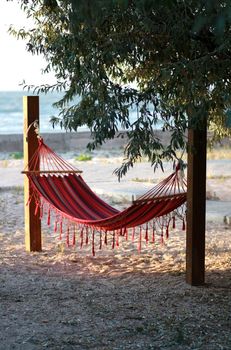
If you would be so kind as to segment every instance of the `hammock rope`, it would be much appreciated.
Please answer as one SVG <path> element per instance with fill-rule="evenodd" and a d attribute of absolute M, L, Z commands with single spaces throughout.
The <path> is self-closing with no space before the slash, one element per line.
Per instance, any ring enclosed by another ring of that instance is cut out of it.
<path fill-rule="evenodd" d="M 59 231 L 59 238 L 62 240 L 65 233 L 66 245 L 75 245 L 78 239 L 80 248 L 91 241 L 93 255 L 95 255 L 95 241 L 96 233 L 98 233 L 99 245 L 99 249 L 108 244 L 109 240 L 108 234 L 111 233 L 111 245 L 113 249 L 119 246 L 120 237 L 123 236 L 127 241 L 129 234 L 133 242 L 138 235 L 138 251 L 142 250 L 141 249 L 143 237 L 147 245 L 148 241 L 155 242 L 157 231 L 159 226 L 160 238 L 162 243 L 164 239 L 164 231 L 167 239 L 169 235 L 169 227 L 171 222 L 174 229 L 176 217 L 183 221 L 183 228 L 185 228 L 185 212 L 186 192 L 187 186 L 186 181 L 182 176 L 180 166 L 177 166 L 174 172 L 140 197 L 132 202 L 130 206 L 124 210 L 120 211 L 108 204 L 96 195 L 85 182 L 81 175 L 81 171 L 59 156 L 43 142 L 43 140 L 40 136 L 38 139 L 39 144 L 37 150 L 23 172 L 29 179 L 32 194 L 28 201 L 29 202 L 34 198 L 36 204 L 35 215 L 37 215 L 40 208 L 40 217 L 47 216 L 47 224 L 50 225 L 52 220 L 54 221 L 54 231 Z M 69 238 L 72 234 L 72 240 Z"/>

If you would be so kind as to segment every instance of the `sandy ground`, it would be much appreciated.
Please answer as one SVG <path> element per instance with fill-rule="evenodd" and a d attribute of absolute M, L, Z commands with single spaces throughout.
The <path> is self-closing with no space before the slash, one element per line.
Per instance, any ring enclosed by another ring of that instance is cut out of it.
<path fill-rule="evenodd" d="M 223 178 L 217 172 L 218 166 L 211 166 L 211 174 L 216 175 L 216 179 L 211 179 L 208 184 L 208 191 L 211 198 L 220 201 L 208 201 L 208 216 L 206 238 L 206 284 L 202 287 L 191 287 L 185 283 L 185 232 L 178 228 L 170 233 L 170 238 L 162 245 L 159 240 L 154 244 L 143 245 L 142 254 L 137 253 L 137 242 L 120 242 L 120 247 L 114 250 L 103 247 L 103 251 L 97 251 L 96 257 L 92 257 L 89 248 L 66 248 L 44 224 L 43 229 L 43 253 L 26 253 L 24 248 L 23 193 L 14 170 L 21 168 L 21 162 L 17 161 L 4 167 L 3 162 L 0 171 L 1 196 L 0 201 L 0 334 L 0 349 L 17 349 L 28 350 L 53 349 L 101 350 L 134 349 L 201 349 L 206 350 L 231 349 L 231 226 L 223 224 L 223 214 L 230 214 L 231 181 L 223 175 L 225 171 L 229 172 L 228 166 L 221 167 Z M 107 199 L 119 206 L 124 206 L 135 189 L 143 190 L 144 185 L 131 181 L 134 177 L 147 178 L 146 165 L 141 164 L 136 173 L 129 175 L 127 181 L 122 182 L 122 195 L 119 196 L 111 179 L 111 172 L 105 187 L 105 165 L 109 170 L 116 165 L 109 160 L 98 159 L 82 165 L 90 183 L 105 195 L 108 189 Z M 12 181 L 17 181 L 11 187 L 3 184 L 10 182 L 9 174 L 11 170 Z M 90 169 L 94 169 L 94 179 L 87 174 Z M 150 184 L 146 183 L 147 189 Z"/>

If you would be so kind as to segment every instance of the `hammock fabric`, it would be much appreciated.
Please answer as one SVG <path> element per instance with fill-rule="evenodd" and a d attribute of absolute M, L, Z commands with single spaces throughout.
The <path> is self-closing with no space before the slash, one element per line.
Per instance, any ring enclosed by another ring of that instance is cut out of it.
<path fill-rule="evenodd" d="M 148 243 L 151 231 L 151 241 L 155 242 L 155 233 L 159 227 L 162 242 L 164 235 L 164 230 L 168 239 L 170 221 L 175 228 L 175 218 L 178 217 L 183 220 L 183 229 L 185 228 L 184 217 L 184 204 L 186 200 L 186 182 L 180 174 L 181 173 L 179 167 L 169 176 L 153 188 L 133 202 L 127 209 L 120 211 L 109 205 L 97 196 L 89 187 L 83 179 L 81 175 L 81 171 L 77 169 L 60 157 L 44 143 L 42 138 L 39 138 L 39 142 L 38 149 L 25 171 L 29 179 L 32 190 L 32 194 L 28 201 L 30 201 L 34 198 L 36 205 L 35 215 L 38 213 L 40 207 L 40 216 L 47 215 L 47 224 L 50 225 L 52 216 L 54 220 L 54 231 L 57 232 L 59 225 L 60 239 L 65 235 L 67 245 L 76 244 L 76 234 L 79 233 L 80 245 L 82 247 L 84 240 L 87 244 L 91 238 L 93 256 L 95 253 L 95 233 L 99 233 L 99 247 L 101 250 L 103 242 L 107 245 L 108 237 L 108 233 L 112 233 L 112 247 L 118 246 L 119 242 L 119 236 L 123 236 L 127 239 L 130 232 L 133 240 L 138 230 L 138 249 L 141 250 L 141 243 L 143 236 Z M 102 236 L 104 233 L 104 240 Z"/>

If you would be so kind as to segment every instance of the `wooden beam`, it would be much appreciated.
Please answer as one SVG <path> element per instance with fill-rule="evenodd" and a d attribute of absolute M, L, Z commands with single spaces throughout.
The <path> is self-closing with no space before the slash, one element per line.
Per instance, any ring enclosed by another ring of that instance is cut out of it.
<path fill-rule="evenodd" d="M 79 170 L 33 170 L 31 171 L 23 171 L 20 173 L 25 174 L 36 174 L 34 175 L 43 174 L 79 174 L 83 172 Z"/>
<path fill-rule="evenodd" d="M 192 285 L 200 285 L 204 284 L 205 278 L 205 236 L 206 214 L 206 153 L 207 135 L 206 126 L 201 130 L 194 130 L 190 129 L 188 132 L 188 140 L 189 150 L 188 154 L 187 189 L 187 216 L 186 249 L 186 282 Z"/>
<path fill-rule="evenodd" d="M 24 162 L 25 166 L 29 164 L 31 159 L 38 147 L 38 142 L 37 137 L 33 123 L 37 120 L 39 124 L 39 96 L 24 96 L 23 99 L 24 128 Z M 31 190 L 27 176 L 25 176 L 24 181 L 24 199 L 25 221 L 25 245 L 27 251 L 41 251 L 42 247 L 41 236 L 41 226 L 40 213 L 34 216 L 36 205 L 33 197 L 29 204 L 27 204 L 28 200 L 31 194 Z M 33 170 L 39 170 L 39 163 L 36 169 Z M 27 170 L 31 170 L 29 166 Z"/>

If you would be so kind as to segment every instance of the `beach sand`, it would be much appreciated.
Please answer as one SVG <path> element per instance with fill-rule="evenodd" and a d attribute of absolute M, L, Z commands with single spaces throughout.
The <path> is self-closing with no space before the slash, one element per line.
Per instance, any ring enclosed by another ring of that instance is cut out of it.
<path fill-rule="evenodd" d="M 208 164 L 210 175 L 207 192 L 210 199 L 207 203 L 206 253 L 206 284 L 202 287 L 191 287 L 185 283 L 185 233 L 180 227 L 170 232 L 170 238 L 161 244 L 159 240 L 154 244 L 143 245 L 142 253 L 137 252 L 137 242 L 120 242 L 120 246 L 113 250 L 108 247 L 96 251 L 96 257 L 91 256 L 90 247 L 67 247 L 54 236 L 53 232 L 43 225 L 43 251 L 39 253 L 26 253 L 24 247 L 24 227 L 22 179 L 19 174 L 19 169 L 23 166 L 21 160 L 8 160 L 7 164 L 2 160 L 0 166 L 0 243 L 1 247 L 0 264 L 0 349 L 65 349 L 122 350 L 175 349 L 202 349 L 204 350 L 231 349 L 231 226 L 222 222 L 224 214 L 231 215 L 231 179 L 224 177 L 224 172 L 231 174 L 228 166 L 218 167 L 214 164 Z M 150 180 L 153 175 L 148 164 L 142 163 L 119 184 L 111 174 L 121 160 L 120 156 L 98 152 L 90 162 L 75 163 L 84 171 L 85 179 L 94 189 L 111 203 L 121 208 L 129 205 L 132 194 L 148 189 L 152 185 Z M 156 173 L 156 182 L 165 175 Z M 167 172 L 172 169 L 169 165 Z"/>

